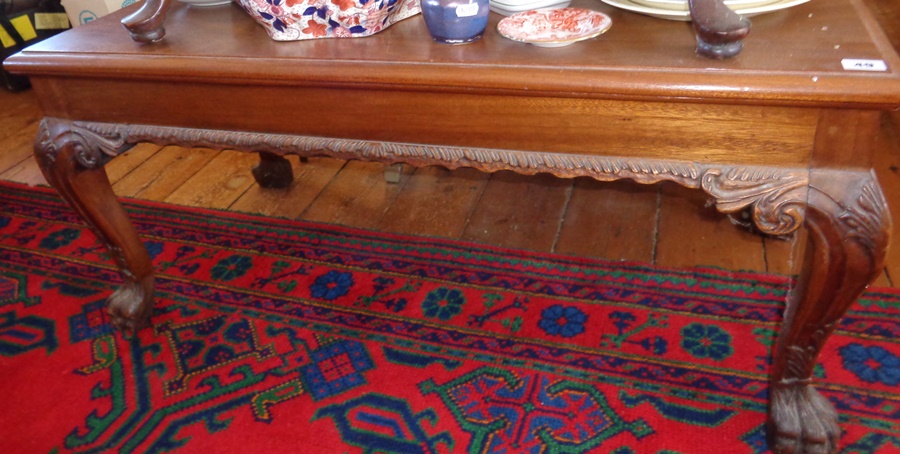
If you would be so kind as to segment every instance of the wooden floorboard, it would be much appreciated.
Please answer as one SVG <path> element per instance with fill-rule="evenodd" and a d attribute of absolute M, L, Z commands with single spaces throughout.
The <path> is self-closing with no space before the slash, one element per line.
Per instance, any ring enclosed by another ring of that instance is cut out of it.
<path fill-rule="evenodd" d="M 662 183 L 661 188 L 661 198 L 659 208 L 659 235 L 657 241 L 655 258 L 658 265 L 666 267 L 683 268 L 701 265 L 740 271 L 766 271 L 762 236 L 743 226 L 736 226 L 729 217 L 722 215 L 713 207 L 706 204 L 707 196 L 700 191 L 689 189 L 670 183 Z"/>
<path fill-rule="evenodd" d="M 0 141 L 20 132 L 23 129 L 38 122 L 41 117 L 40 109 L 36 101 L 33 96 L 16 95 L 8 97 L 2 97 L 0 103 Z"/>
<path fill-rule="evenodd" d="M 294 179 L 289 187 L 281 189 L 264 188 L 254 184 L 230 207 L 231 210 L 285 218 L 299 218 L 337 174 L 345 166 L 345 161 L 329 158 L 310 158 L 307 163 L 303 163 L 295 156 L 288 156 L 288 160 L 291 164 L 294 175 Z"/>
<path fill-rule="evenodd" d="M 418 169 L 411 175 L 393 204 L 389 207 L 378 226 L 379 230 L 408 234 L 455 238 L 461 237 L 469 220 L 489 181 L 491 175 L 472 169 L 448 170 L 440 167 L 432 166 Z"/>
<path fill-rule="evenodd" d="M 234 151 L 223 151 L 218 153 L 199 170 L 188 178 L 170 194 L 162 200 L 166 202 L 181 205 L 219 209 L 227 209 L 255 183 L 249 169 L 257 163 L 258 158 L 253 154 Z"/>
<path fill-rule="evenodd" d="M 5 171 L 22 163 L 32 157 L 33 153 L 33 146 L 37 131 L 38 123 L 30 123 L 17 131 L 0 140 L 0 172 Z"/>
<path fill-rule="evenodd" d="M 106 164 L 104 168 L 110 183 L 114 185 L 118 183 L 124 178 L 128 177 L 136 168 L 142 165 L 149 160 L 159 151 L 161 147 L 150 143 L 142 143 L 136 145 L 126 152 L 118 156 Z M 136 195 L 137 191 L 129 193 L 119 193 L 119 195 L 132 197 Z M 140 171 L 135 173 L 139 175 L 147 175 L 155 172 Z M 133 178 L 128 179 L 133 181 Z"/>
<path fill-rule="evenodd" d="M 384 164 L 371 162 L 351 161 L 345 164 L 340 171 L 322 191 L 319 195 L 299 217 L 304 220 L 338 224 L 370 229 L 377 229 L 385 214 L 398 196 L 414 170 L 410 167 L 405 167 L 399 183 L 390 183 L 384 180 Z"/>
<path fill-rule="evenodd" d="M 659 185 L 647 186 L 627 181 L 605 183 L 585 178 L 579 178 L 575 182 L 565 217 L 554 252 L 562 254 L 652 263 L 654 258 L 658 221 Z"/>
<path fill-rule="evenodd" d="M 571 192 L 572 181 L 561 179 L 545 174 L 530 176 L 516 174 L 506 171 L 502 171 L 493 174 L 472 213 L 461 237 L 463 240 L 509 247 L 547 252 L 551 251 L 556 242 L 557 236 Z"/>
<path fill-rule="evenodd" d="M 133 197 L 158 201 L 164 200 L 213 159 L 219 152 L 211 149 L 201 148 L 189 149 L 173 146 L 155 150 L 151 147 L 140 149 L 136 147 L 123 155 L 124 161 L 120 168 L 116 169 L 114 173 L 122 177 L 117 179 L 110 176 L 114 191 L 121 196 Z M 107 166 L 115 164 L 119 158 L 113 160 Z"/>
<path fill-rule="evenodd" d="M 33 186 L 42 185 L 47 186 L 46 180 L 40 170 L 34 157 L 32 156 L 1 172 L 0 173 L 0 180 L 12 181 Z"/>

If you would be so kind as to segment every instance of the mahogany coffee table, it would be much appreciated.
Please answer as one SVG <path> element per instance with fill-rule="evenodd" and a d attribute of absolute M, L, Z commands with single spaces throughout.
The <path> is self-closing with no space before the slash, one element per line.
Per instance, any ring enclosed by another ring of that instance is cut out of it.
<path fill-rule="evenodd" d="M 540 48 L 504 39 L 494 31 L 499 16 L 493 15 L 484 39 L 466 46 L 437 45 L 430 40 L 421 17 L 410 18 L 371 38 L 275 43 L 236 4 L 206 9 L 174 4 L 165 22 L 166 38 L 153 44 L 134 43 L 119 22 L 132 8 L 46 40 L 6 60 L 8 70 L 29 76 L 45 113 L 34 150 L 46 177 L 106 243 L 126 283 L 109 298 L 109 310 L 116 325 L 131 332 L 146 325 L 153 305 L 153 272 L 149 257 L 109 184 L 103 164 L 139 141 L 260 152 L 261 163 L 254 173 L 263 186 L 281 186 L 292 177 L 282 154 L 320 155 L 421 165 L 469 166 L 488 171 L 547 172 L 563 177 L 588 176 L 601 180 L 631 179 L 643 184 L 667 180 L 705 191 L 724 214 L 748 209 L 757 228 L 766 234 L 785 235 L 805 225 L 810 239 L 800 278 L 790 297 L 770 373 L 770 435 L 777 453 L 834 452 L 840 431 L 833 407 L 812 387 L 811 375 L 819 352 L 838 320 L 880 270 L 891 230 L 887 205 L 871 169 L 871 146 L 882 110 L 900 108 L 900 60 L 859 0 L 820 0 L 756 18 L 741 55 L 728 60 L 712 60 L 696 55 L 690 25 L 619 11 L 595 0 L 575 0 L 574 5 L 605 11 L 615 20 L 611 30 L 599 38 L 562 48 Z"/>

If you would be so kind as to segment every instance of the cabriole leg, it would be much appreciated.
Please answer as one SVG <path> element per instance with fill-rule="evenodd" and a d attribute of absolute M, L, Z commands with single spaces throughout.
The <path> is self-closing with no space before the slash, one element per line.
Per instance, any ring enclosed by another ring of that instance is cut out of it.
<path fill-rule="evenodd" d="M 85 130 L 74 127 L 71 122 L 48 118 L 42 121 L 35 147 L 35 156 L 46 179 L 80 215 L 106 247 L 122 274 L 125 283 L 108 298 L 108 311 L 115 326 L 133 335 L 141 327 L 148 325 L 153 303 L 154 277 L 149 255 L 113 191 L 103 166 L 108 156 L 117 154 L 128 146 L 123 143 L 112 142 Z"/>
<path fill-rule="evenodd" d="M 835 410 L 812 386 L 813 369 L 820 351 L 841 317 L 882 269 L 891 229 L 890 216 L 881 190 L 873 175 L 867 172 L 812 171 L 806 219 L 809 240 L 800 277 L 790 297 L 778 341 L 770 374 L 769 434 L 774 452 L 789 454 L 836 452 L 840 431 Z"/>

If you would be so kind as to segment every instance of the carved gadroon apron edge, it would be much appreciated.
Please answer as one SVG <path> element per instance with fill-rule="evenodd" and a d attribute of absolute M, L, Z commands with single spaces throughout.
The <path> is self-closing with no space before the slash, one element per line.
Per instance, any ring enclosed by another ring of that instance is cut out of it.
<path fill-rule="evenodd" d="M 48 117 L 42 121 L 37 141 L 54 141 L 59 139 L 50 137 L 49 125 L 58 122 L 70 123 L 64 129 L 83 145 L 77 147 L 76 158 L 83 167 L 93 168 L 120 154 L 132 144 L 148 142 L 162 146 L 173 145 L 274 153 L 278 155 L 293 154 L 303 156 L 325 155 L 330 157 L 419 165 L 439 165 L 449 168 L 470 167 L 489 172 L 508 170 L 526 174 L 547 173 L 566 178 L 585 176 L 604 181 L 627 179 L 646 184 L 670 181 L 691 188 L 700 188 L 712 197 L 716 208 L 723 213 L 735 213 L 749 208 L 754 223 L 761 232 L 773 235 L 784 235 L 794 232 L 802 225 L 807 200 L 808 170 L 804 168 L 767 168 L 756 166 L 701 164 L 685 161 L 576 154 L 391 142 L 281 134 L 94 122 L 72 121 Z M 53 153 L 45 153 L 44 159 L 53 159 Z"/>

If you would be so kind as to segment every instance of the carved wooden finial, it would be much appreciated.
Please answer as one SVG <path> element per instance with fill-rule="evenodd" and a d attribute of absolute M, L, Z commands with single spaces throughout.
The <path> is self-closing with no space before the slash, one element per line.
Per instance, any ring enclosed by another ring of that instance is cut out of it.
<path fill-rule="evenodd" d="M 161 41 L 165 35 L 165 30 L 163 25 L 171 0 L 145 0 L 141 7 L 137 11 L 122 19 L 121 23 L 129 32 L 134 41 L 144 43 L 151 43 Z"/>
<path fill-rule="evenodd" d="M 736 13 L 724 4 L 723 0 L 689 0 L 689 4 L 693 27 L 697 35 L 697 53 L 710 58 L 721 59 L 732 57 L 741 52 L 743 46 L 742 41 L 749 33 L 751 25 L 749 20 Z"/>

